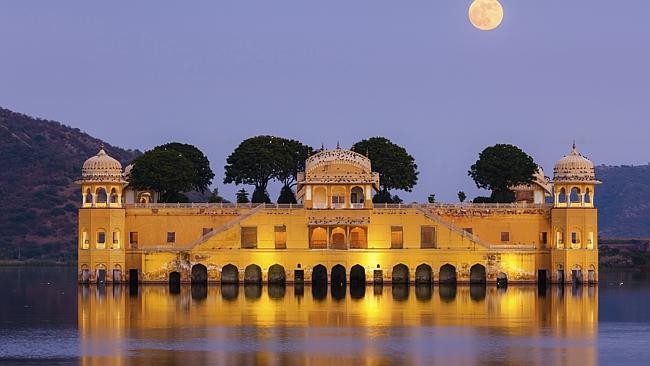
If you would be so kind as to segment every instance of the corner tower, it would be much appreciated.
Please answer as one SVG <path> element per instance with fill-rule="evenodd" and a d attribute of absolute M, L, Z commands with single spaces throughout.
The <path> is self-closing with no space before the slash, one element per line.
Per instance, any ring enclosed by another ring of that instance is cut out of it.
<path fill-rule="evenodd" d="M 574 144 L 570 153 L 556 162 L 554 169 L 553 187 L 554 201 L 552 212 L 553 243 L 552 254 L 553 281 L 560 283 L 570 283 L 577 284 L 585 282 L 596 283 L 598 278 L 597 213 L 594 203 L 595 197 L 595 186 L 602 183 L 596 179 L 594 166 L 592 162 L 578 152 Z"/>
<path fill-rule="evenodd" d="M 125 263 L 124 237 L 125 213 L 122 202 L 122 193 L 126 183 L 123 177 L 121 164 L 115 159 L 109 156 L 102 147 L 98 153 L 84 162 L 81 176 L 75 183 L 81 187 L 81 206 L 78 217 L 78 269 L 79 281 L 83 283 L 90 283 L 121 282 L 123 277 L 122 273 Z"/>

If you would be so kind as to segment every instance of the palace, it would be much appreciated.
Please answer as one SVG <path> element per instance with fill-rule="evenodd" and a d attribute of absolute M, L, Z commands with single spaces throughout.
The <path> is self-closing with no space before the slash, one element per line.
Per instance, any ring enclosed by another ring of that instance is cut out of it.
<path fill-rule="evenodd" d="M 373 204 L 372 197 L 379 188 L 379 175 L 372 171 L 371 161 L 363 155 L 344 149 L 321 150 L 307 159 L 304 172 L 299 173 L 296 195 L 300 204 L 216 204 L 196 203 L 180 204 L 158 203 L 157 192 L 133 190 L 128 184 L 129 166 L 123 171 L 120 163 L 102 150 L 84 163 L 81 177 L 77 182 L 81 187 L 82 205 L 79 211 L 78 255 L 79 281 L 83 283 L 233 283 L 384 283 L 525 283 L 594 283 L 598 282 L 597 211 L 594 205 L 595 186 L 600 183 L 596 178 L 593 163 L 578 153 L 575 147 L 556 163 L 552 181 L 539 169 L 533 184 L 513 187 L 518 201 L 511 204 Z"/>

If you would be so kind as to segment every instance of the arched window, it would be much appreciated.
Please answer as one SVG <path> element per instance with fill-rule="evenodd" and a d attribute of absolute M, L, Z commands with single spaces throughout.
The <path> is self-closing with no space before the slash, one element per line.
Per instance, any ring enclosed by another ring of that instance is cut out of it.
<path fill-rule="evenodd" d="M 367 248 L 366 232 L 365 232 L 364 228 L 360 227 L 355 227 L 350 230 L 350 248 L 355 249 L 363 249 Z"/>
<path fill-rule="evenodd" d="M 86 191 L 84 198 L 84 204 L 87 205 L 92 205 L 93 203 L 93 197 L 90 188 L 87 188 Z"/>
<path fill-rule="evenodd" d="M 326 189 L 323 187 L 315 187 L 314 190 L 313 204 L 313 208 L 318 209 L 322 209 L 327 207 Z"/>
<path fill-rule="evenodd" d="M 345 208 L 345 188 L 343 187 L 333 187 L 332 190 L 332 196 L 331 198 L 332 208 Z"/>
<path fill-rule="evenodd" d="M 111 190 L 110 199 L 110 203 L 113 204 L 114 204 L 118 203 L 118 197 L 117 192 L 115 188 L 112 188 Z"/>
<path fill-rule="evenodd" d="M 361 208 L 363 207 L 364 197 L 364 193 L 362 188 L 357 186 L 351 189 L 350 200 L 351 203 L 353 208 Z"/>
<path fill-rule="evenodd" d="M 139 196 L 138 202 L 140 203 L 144 203 L 144 204 L 152 202 L 151 201 L 151 197 L 150 193 L 146 192 L 142 192 L 144 193 L 140 193 Z"/>
<path fill-rule="evenodd" d="M 593 249 L 594 247 L 594 234 L 593 232 L 589 232 L 587 238 L 587 249 Z"/>
<path fill-rule="evenodd" d="M 346 233 L 344 229 L 340 227 L 335 227 L 337 228 L 332 229 L 331 236 L 330 245 L 331 243 L 330 247 L 336 249 L 346 249 Z"/>
<path fill-rule="evenodd" d="M 96 191 L 96 203 L 106 203 L 107 201 L 107 193 L 104 187 L 98 187 Z"/>
<path fill-rule="evenodd" d="M 120 231 L 118 230 L 114 230 L 112 233 L 112 248 L 115 249 L 120 249 L 121 245 L 120 240 Z"/>
<path fill-rule="evenodd" d="M 574 187 L 571 189 L 570 196 L 570 202 L 573 203 L 579 203 L 580 201 L 580 189 L 576 187 Z"/>
<path fill-rule="evenodd" d="M 312 229 L 311 237 L 310 242 L 310 248 L 321 249 L 325 249 L 327 246 L 327 232 L 325 228 L 321 227 L 317 227 Z"/>
<path fill-rule="evenodd" d="M 567 201 L 566 192 L 565 188 L 561 188 L 558 195 L 558 202 L 561 203 L 566 203 Z"/>
<path fill-rule="evenodd" d="M 564 244 L 564 234 L 562 230 L 557 230 L 556 233 L 556 243 L 558 248 L 562 248 Z"/>
<path fill-rule="evenodd" d="M 572 248 L 579 248 L 581 243 L 581 234 L 580 230 L 574 229 L 571 233 L 571 242 Z"/>
<path fill-rule="evenodd" d="M 584 201 L 586 203 L 591 203 L 592 201 L 591 197 L 592 193 L 590 189 L 588 187 L 585 192 Z"/>
<path fill-rule="evenodd" d="M 85 229 L 83 229 L 81 239 L 81 248 L 84 249 L 89 249 L 90 243 L 88 231 Z"/>
<path fill-rule="evenodd" d="M 105 230 L 101 229 L 100 228 L 97 232 L 96 239 L 96 248 L 99 249 L 104 249 L 106 245 L 106 234 Z"/>

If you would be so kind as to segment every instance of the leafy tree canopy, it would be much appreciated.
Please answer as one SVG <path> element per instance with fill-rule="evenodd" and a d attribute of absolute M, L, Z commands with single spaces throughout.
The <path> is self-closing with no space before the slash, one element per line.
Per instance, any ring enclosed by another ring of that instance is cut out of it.
<path fill-rule="evenodd" d="M 352 150 L 363 155 L 367 155 L 371 162 L 373 170 L 379 173 L 380 177 L 380 185 L 383 190 L 387 190 L 396 189 L 410 192 L 417 182 L 418 176 L 417 166 L 413 157 L 402 147 L 383 137 L 374 137 L 357 142 L 352 146 Z"/>
<path fill-rule="evenodd" d="M 260 188 L 255 188 L 252 195 L 251 200 L 252 203 L 271 203 L 271 201 L 267 191 L 263 190 Z"/>
<path fill-rule="evenodd" d="M 236 202 L 239 203 L 248 203 L 250 202 L 249 200 L 248 193 L 245 189 L 241 188 L 236 194 Z"/>
<path fill-rule="evenodd" d="M 275 146 L 276 153 L 275 158 L 275 171 L 274 178 L 283 184 L 283 186 L 291 187 L 295 185 L 298 172 L 304 171 L 307 158 L 313 153 L 313 148 L 296 140 L 281 138 L 275 138 L 272 142 Z"/>
<path fill-rule="evenodd" d="M 478 188 L 484 188 L 492 191 L 491 199 L 495 202 L 512 202 L 514 199 L 514 194 L 509 188 L 516 185 L 533 183 L 534 175 L 538 167 L 530 156 L 516 146 L 508 144 L 498 144 L 493 146 L 488 147 L 481 152 L 477 161 L 471 167 L 467 174 L 475 181 Z"/>
<path fill-rule="evenodd" d="M 458 198 L 461 203 L 463 203 L 466 199 L 467 197 L 464 191 L 459 191 L 458 194 Z"/>
<path fill-rule="evenodd" d="M 284 185 L 281 190 L 278 198 L 277 203 L 282 204 L 293 204 L 297 203 L 297 201 L 292 189 L 288 185 Z"/>
<path fill-rule="evenodd" d="M 207 190 L 215 175 L 211 169 L 209 161 L 202 151 L 192 145 L 175 142 L 171 142 L 154 148 L 154 150 L 171 150 L 176 152 L 190 161 L 192 165 L 193 172 L 192 185 L 192 189 L 203 193 Z"/>
<path fill-rule="evenodd" d="M 134 160 L 134 166 L 129 176 L 129 184 L 136 189 L 147 190 L 151 189 L 160 192 L 162 202 L 178 202 L 188 200 L 180 193 L 189 191 L 193 188 L 194 176 L 194 171 L 192 162 L 174 150 L 153 149 L 145 153 Z"/>

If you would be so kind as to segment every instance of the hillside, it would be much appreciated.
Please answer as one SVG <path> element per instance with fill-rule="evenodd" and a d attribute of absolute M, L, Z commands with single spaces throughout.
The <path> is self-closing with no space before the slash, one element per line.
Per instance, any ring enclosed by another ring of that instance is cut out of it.
<path fill-rule="evenodd" d="M 73 182 L 80 174 L 80 170 L 84 160 L 95 154 L 103 142 L 109 154 L 125 164 L 129 162 L 141 152 L 114 147 L 77 129 L 66 126 L 58 122 L 37 119 L 5 109 L 0 108 L 0 197 L 2 197 L 2 208 L 0 212 L 0 259 L 14 259 L 73 260 L 76 256 L 76 215 L 80 200 L 80 194 Z"/>
<path fill-rule="evenodd" d="M 641 166 L 596 166 L 596 173 L 599 180 L 603 181 L 603 184 L 596 188 L 596 197 L 595 202 L 599 210 L 599 231 L 602 237 L 646 238 L 650 237 L 650 164 Z"/>

